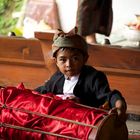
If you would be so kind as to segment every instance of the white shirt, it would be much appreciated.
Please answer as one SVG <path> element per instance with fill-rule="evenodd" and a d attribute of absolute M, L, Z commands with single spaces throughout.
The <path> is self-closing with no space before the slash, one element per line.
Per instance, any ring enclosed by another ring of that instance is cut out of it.
<path fill-rule="evenodd" d="M 79 77 L 79 75 L 75 76 L 72 76 L 69 80 L 66 76 L 65 79 L 63 89 L 63 91 L 64 95 L 56 95 L 62 98 L 63 99 L 65 99 L 70 96 L 75 96 L 73 93 L 74 88 L 78 81 Z"/>

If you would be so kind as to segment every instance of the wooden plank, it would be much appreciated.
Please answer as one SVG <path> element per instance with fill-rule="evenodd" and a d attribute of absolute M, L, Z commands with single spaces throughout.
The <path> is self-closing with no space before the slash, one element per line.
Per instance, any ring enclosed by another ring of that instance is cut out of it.
<path fill-rule="evenodd" d="M 122 69 L 127 69 L 140 70 L 140 50 L 136 49 L 132 49 L 120 48 L 114 47 L 107 45 L 109 46 L 95 45 L 90 45 L 89 48 L 89 58 L 88 63 L 94 65 L 94 66 L 103 67 L 115 68 Z"/>
<path fill-rule="evenodd" d="M 0 58 L 5 58 L 16 59 L 27 60 L 44 61 L 44 60 L 41 47 L 39 46 L 41 46 L 40 42 L 36 39 L 27 39 L 19 37 L 14 37 L 0 36 Z"/>
<path fill-rule="evenodd" d="M 140 71 L 136 70 L 123 69 L 113 68 L 103 67 L 99 67 L 93 66 L 99 70 L 103 71 L 108 74 L 112 74 L 113 75 L 114 74 L 122 76 L 121 75 L 123 76 L 134 77 L 140 77 Z"/>
<path fill-rule="evenodd" d="M 47 69 L 43 67 L 38 67 L 26 66 L 20 65 L 4 64 L 0 64 L 0 86 L 16 86 L 22 82 L 24 83 L 22 84 L 24 84 L 26 88 L 33 89 L 44 83 L 49 77 L 49 75 L 50 71 Z"/>
<path fill-rule="evenodd" d="M 48 33 L 44 32 L 35 32 L 35 37 L 42 40 L 47 40 L 45 39 L 50 40 L 51 40 L 52 42 L 54 34 L 54 30 L 51 32 L 46 32 Z"/>
<path fill-rule="evenodd" d="M 12 58 L 13 59 L 9 58 L 0 58 L 1 65 L 2 63 L 7 64 L 21 65 L 33 66 L 44 67 L 45 65 L 46 64 L 42 61 L 29 60 L 25 60 Z"/>

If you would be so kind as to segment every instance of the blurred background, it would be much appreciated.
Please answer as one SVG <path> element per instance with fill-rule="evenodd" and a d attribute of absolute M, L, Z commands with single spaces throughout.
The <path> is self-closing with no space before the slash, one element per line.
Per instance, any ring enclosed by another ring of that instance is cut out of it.
<path fill-rule="evenodd" d="M 76 22 L 76 16 L 78 0 L 0 0 L 0 35 L 8 35 L 9 32 L 14 32 L 18 36 L 22 36 L 28 38 L 34 37 L 34 31 L 52 31 L 56 29 L 57 28 L 61 28 L 65 31 L 67 32 L 68 31 L 75 26 Z M 113 25 L 111 34 L 109 37 L 111 44 L 122 45 L 124 44 L 127 45 L 134 42 L 128 41 L 124 41 L 128 38 L 124 35 L 128 33 L 125 32 L 126 24 L 135 23 L 137 19 L 135 15 L 140 15 L 140 10 L 139 6 L 140 4 L 140 0 L 113 0 Z M 100 35 L 97 35 L 98 42 L 101 43 L 103 38 L 105 38 L 105 36 L 98 34 Z"/>

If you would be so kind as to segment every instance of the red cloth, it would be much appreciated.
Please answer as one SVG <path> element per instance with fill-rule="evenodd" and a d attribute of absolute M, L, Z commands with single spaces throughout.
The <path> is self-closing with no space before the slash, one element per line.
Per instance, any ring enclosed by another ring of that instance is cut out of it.
<path fill-rule="evenodd" d="M 3 127 L 4 124 L 8 125 L 17 126 L 23 127 L 28 129 L 29 128 L 35 130 L 40 130 L 44 132 L 49 132 L 62 135 L 71 137 L 85 140 L 88 139 L 88 136 L 92 128 L 88 126 L 85 126 L 70 122 L 55 119 L 49 118 L 48 117 L 42 115 L 49 115 L 66 119 L 90 125 L 94 125 L 98 119 L 102 118 L 103 114 L 106 114 L 106 112 L 92 108 L 83 107 L 69 100 L 63 100 L 60 98 L 50 93 L 43 95 L 39 94 L 33 90 L 27 89 L 24 88 L 23 84 L 22 84 L 18 87 L 8 87 L 1 89 L 0 90 L 0 120 L 1 124 L 0 131 L 0 139 L 9 140 L 14 140 L 19 138 L 21 140 L 26 140 L 30 139 L 39 140 L 44 140 L 48 139 L 55 140 L 61 139 L 62 140 L 67 138 L 58 137 L 37 132 L 31 132 L 25 129 L 21 130 L 4 126 Z M 38 113 L 39 115 L 36 114 Z"/>

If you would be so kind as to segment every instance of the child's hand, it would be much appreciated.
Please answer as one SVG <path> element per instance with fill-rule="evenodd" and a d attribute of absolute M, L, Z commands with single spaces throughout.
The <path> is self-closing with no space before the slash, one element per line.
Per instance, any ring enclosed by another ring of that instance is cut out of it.
<path fill-rule="evenodd" d="M 69 96 L 65 99 L 71 100 L 77 103 L 80 103 L 80 99 L 77 97 L 73 96 Z"/>
<path fill-rule="evenodd" d="M 121 110 L 117 108 L 113 108 L 109 111 L 109 115 L 110 113 L 114 113 L 118 114 L 118 120 L 121 122 L 126 122 L 127 117 L 126 112 L 124 112 Z"/>
<path fill-rule="evenodd" d="M 125 105 L 124 101 L 120 100 L 117 100 L 115 104 L 115 106 L 117 109 L 118 116 L 120 120 L 125 121 L 126 121 L 127 117 L 126 112 L 126 103 Z"/>
<path fill-rule="evenodd" d="M 125 103 L 121 100 L 117 100 L 115 104 L 115 108 L 111 109 L 110 113 L 117 113 L 118 115 L 118 119 L 122 122 L 126 122 L 127 117 L 126 112 L 126 107 Z"/>

